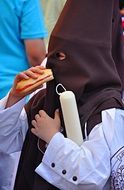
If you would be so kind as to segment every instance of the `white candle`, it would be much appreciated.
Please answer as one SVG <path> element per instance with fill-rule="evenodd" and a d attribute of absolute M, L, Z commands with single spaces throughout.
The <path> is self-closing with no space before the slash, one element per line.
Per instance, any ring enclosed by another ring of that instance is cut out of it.
<path fill-rule="evenodd" d="M 59 94 L 60 96 L 60 101 L 63 115 L 65 126 L 67 137 L 71 139 L 73 141 L 79 145 L 81 145 L 83 142 L 83 138 L 81 128 L 78 112 L 75 96 L 73 92 L 71 91 L 65 91 Z"/>

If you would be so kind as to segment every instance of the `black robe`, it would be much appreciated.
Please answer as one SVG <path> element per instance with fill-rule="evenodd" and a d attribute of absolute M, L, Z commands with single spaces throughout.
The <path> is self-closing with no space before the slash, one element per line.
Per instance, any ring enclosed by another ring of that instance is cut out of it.
<path fill-rule="evenodd" d="M 68 0 L 51 35 L 48 52 L 48 56 L 47 67 L 52 69 L 55 79 L 52 81 L 47 83 L 47 88 L 35 95 L 25 107 L 27 112 L 28 117 L 29 127 L 23 147 L 18 169 L 14 190 L 56 190 L 57 188 L 51 185 L 34 172 L 35 168 L 41 163 L 43 155 L 37 148 L 37 137 L 30 132 L 31 126 L 32 128 L 31 121 L 40 109 L 44 109 L 49 115 L 53 117 L 56 108 L 60 108 L 59 97 L 56 93 L 55 88 L 58 83 L 62 83 L 67 90 L 71 90 L 75 93 L 76 97 L 83 135 L 84 135 L 84 123 L 88 121 L 88 134 L 95 125 L 101 121 L 101 112 L 102 110 L 115 107 L 123 109 L 123 105 L 121 99 L 121 95 L 124 84 L 124 65 L 121 27 L 118 0 Z M 43 150 L 45 144 L 42 140 L 40 142 Z M 62 124 L 64 127 L 63 120 L 62 120 Z"/>

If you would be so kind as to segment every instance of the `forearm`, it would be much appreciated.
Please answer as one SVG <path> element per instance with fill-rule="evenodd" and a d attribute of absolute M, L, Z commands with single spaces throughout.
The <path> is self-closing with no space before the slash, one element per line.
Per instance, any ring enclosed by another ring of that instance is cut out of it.
<path fill-rule="evenodd" d="M 1 100 L 0 101 L 0 144 L 1 144 L 0 148 L 0 152 L 10 153 L 13 152 L 20 151 L 23 143 L 28 126 L 27 123 L 27 117 L 25 112 L 24 109 L 22 113 L 22 109 L 23 109 L 25 103 L 25 99 L 22 100 L 16 104 L 11 107 L 7 108 L 6 107 L 7 97 Z"/>
<path fill-rule="evenodd" d="M 10 91 L 6 104 L 5 108 L 11 107 L 12 106 L 21 100 L 23 97 L 17 96 L 17 95 L 12 93 L 12 91 Z"/>
<path fill-rule="evenodd" d="M 45 51 L 41 51 L 40 54 L 40 56 L 34 56 L 36 55 L 28 57 L 29 63 L 31 67 L 34 67 L 38 65 L 41 65 L 42 61 L 45 59 L 46 55 Z"/>
<path fill-rule="evenodd" d="M 96 135 L 96 141 L 91 138 L 89 141 L 83 143 L 82 147 L 80 147 L 68 139 L 58 134 L 54 136 L 47 148 L 46 152 L 45 153 L 41 164 L 36 170 L 36 172 L 48 181 L 57 187 L 64 190 L 68 189 L 77 190 L 83 189 L 87 190 L 92 189 L 99 189 L 101 190 L 107 181 L 109 177 L 110 173 L 110 154 L 109 149 L 104 139 L 104 134 L 102 137 L 101 134 L 101 129 L 100 131 L 99 129 L 97 134 L 94 133 L 93 135 Z M 100 133 L 100 138 L 98 134 L 98 133 Z M 104 152 L 100 151 L 104 149 Z"/>
<path fill-rule="evenodd" d="M 45 59 L 46 55 L 46 50 L 45 46 L 44 41 L 43 39 L 35 39 L 33 40 L 25 40 L 25 44 L 27 55 L 28 60 L 31 67 L 34 66 L 32 67 L 39 65 L 41 65 L 42 61 Z"/>

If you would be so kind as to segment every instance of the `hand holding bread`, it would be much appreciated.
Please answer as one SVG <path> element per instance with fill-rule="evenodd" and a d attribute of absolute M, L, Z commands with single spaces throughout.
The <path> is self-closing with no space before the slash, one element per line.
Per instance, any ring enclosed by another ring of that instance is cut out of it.
<path fill-rule="evenodd" d="M 18 74 L 15 79 L 14 84 L 10 92 L 8 100 L 7 107 L 11 106 L 12 105 L 20 100 L 27 95 L 28 95 L 38 89 L 42 87 L 44 83 L 49 81 L 53 79 L 53 74 L 51 69 L 47 69 L 41 66 L 35 66 L 37 67 L 32 67 L 29 69 L 25 71 Z"/>
<path fill-rule="evenodd" d="M 20 93 L 26 93 L 31 91 L 39 87 L 45 83 L 53 79 L 53 75 L 51 69 L 44 69 L 42 73 L 35 73 L 36 77 L 37 78 L 31 78 L 31 77 L 27 79 L 23 79 L 17 83 L 16 88 L 16 90 Z"/>

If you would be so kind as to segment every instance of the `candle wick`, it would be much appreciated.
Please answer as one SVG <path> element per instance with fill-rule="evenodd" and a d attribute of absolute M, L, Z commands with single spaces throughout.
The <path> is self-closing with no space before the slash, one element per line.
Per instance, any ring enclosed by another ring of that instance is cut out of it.
<path fill-rule="evenodd" d="M 66 91 L 66 88 L 60 83 L 58 85 L 57 83 L 56 89 L 56 93 L 59 95 L 63 92 L 59 90 L 62 89 L 64 91 Z"/>

